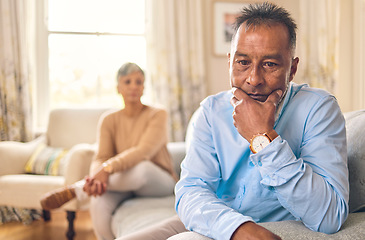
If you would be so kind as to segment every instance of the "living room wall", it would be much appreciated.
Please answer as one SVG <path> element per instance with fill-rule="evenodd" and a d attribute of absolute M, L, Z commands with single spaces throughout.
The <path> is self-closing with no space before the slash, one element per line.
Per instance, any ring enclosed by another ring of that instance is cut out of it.
<path fill-rule="evenodd" d="M 359 103 L 358 99 L 361 95 L 353 82 L 353 41 L 353 2 L 357 0 L 340 0 L 340 15 L 341 19 L 340 23 L 339 66 L 339 75 L 336 87 L 333 93 L 338 100 L 343 112 L 365 108 L 365 103 Z M 205 29 L 205 36 L 206 40 L 205 49 L 205 63 L 207 82 L 207 96 L 221 91 L 228 90 L 230 87 L 229 82 L 228 61 L 226 56 L 217 56 L 213 50 L 214 38 L 213 5 L 218 0 L 205 0 L 204 5 L 205 3 L 203 14 Z M 297 23 L 299 23 L 300 13 L 300 0 L 273 0 L 273 2 L 288 9 Z M 248 0 L 244 1 L 232 0 L 219 0 L 219 2 L 236 2 L 240 3 L 251 2 L 256 2 Z M 297 77 L 301 74 L 300 62 Z M 298 47 L 300 44 L 300 37 L 298 34 Z M 299 58 L 301 58 L 300 53 L 297 52 Z"/>

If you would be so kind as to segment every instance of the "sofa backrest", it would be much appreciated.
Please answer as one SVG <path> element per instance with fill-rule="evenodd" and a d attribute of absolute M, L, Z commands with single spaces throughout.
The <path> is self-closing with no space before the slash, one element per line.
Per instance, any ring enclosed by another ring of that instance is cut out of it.
<path fill-rule="evenodd" d="M 186 153 L 187 148 L 188 149 L 192 133 L 192 124 L 195 120 L 195 119 L 198 115 L 197 111 L 195 111 L 190 119 L 188 124 L 186 133 L 185 140 L 184 142 L 169 142 L 167 146 L 172 158 L 174 169 L 178 176 L 180 177 L 181 169 L 181 163 L 185 157 Z"/>
<path fill-rule="evenodd" d="M 179 176 L 180 176 L 181 169 L 180 166 L 182 161 L 185 157 L 186 151 L 186 143 L 184 142 L 169 142 L 167 145 L 168 150 L 172 158 L 173 166 L 174 169 L 178 177 Z"/>
<path fill-rule="evenodd" d="M 344 114 L 346 121 L 347 140 L 348 164 L 349 171 L 350 193 L 349 203 L 350 211 L 351 212 L 362 210 L 365 211 L 365 110 L 358 110 L 360 111 L 349 112 Z"/>
<path fill-rule="evenodd" d="M 100 118 L 102 114 L 111 110 L 106 108 L 100 109 L 93 109 L 56 109 L 51 111 L 49 118 L 48 126 L 46 134 L 47 140 L 47 144 L 52 147 L 60 147 L 64 148 L 69 149 L 73 146 L 80 143 L 87 143 L 92 144 L 96 142 L 97 130 L 97 126 Z"/>

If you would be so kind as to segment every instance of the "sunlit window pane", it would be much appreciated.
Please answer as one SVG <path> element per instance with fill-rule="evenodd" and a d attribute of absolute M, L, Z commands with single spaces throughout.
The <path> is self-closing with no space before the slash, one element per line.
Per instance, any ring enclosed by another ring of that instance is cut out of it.
<path fill-rule="evenodd" d="M 145 7 L 144 0 L 49 0 L 48 7 L 48 28 L 50 31 L 95 32 L 106 32 L 130 34 L 143 34 L 145 30 Z"/>
<path fill-rule="evenodd" d="M 116 72 L 122 64 L 128 61 L 134 62 L 138 64 L 144 69 L 146 64 L 146 44 L 144 36 L 105 36 L 83 35 L 59 34 L 49 34 L 49 65 L 51 108 L 66 107 L 78 107 L 83 106 L 96 107 L 100 106 L 107 107 L 121 107 L 121 99 L 117 93 L 116 88 Z"/>
<path fill-rule="evenodd" d="M 48 0 L 48 25 L 49 35 L 48 39 L 49 55 L 50 108 L 71 107 L 120 107 L 122 103 L 121 97 L 116 93 L 116 72 L 124 62 L 135 62 L 145 69 L 146 60 L 145 23 L 145 0 Z"/>

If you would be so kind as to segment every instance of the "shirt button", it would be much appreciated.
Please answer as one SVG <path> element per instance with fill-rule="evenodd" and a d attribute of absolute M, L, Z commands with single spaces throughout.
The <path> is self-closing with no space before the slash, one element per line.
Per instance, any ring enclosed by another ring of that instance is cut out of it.
<path fill-rule="evenodd" d="M 262 163 L 259 159 L 258 164 L 261 168 L 262 164 Z"/>
<path fill-rule="evenodd" d="M 274 189 L 273 185 L 272 187 L 271 185 L 269 188 L 270 191 L 273 191 Z"/>
<path fill-rule="evenodd" d="M 249 164 L 251 167 L 254 167 L 254 164 L 251 160 Z"/>

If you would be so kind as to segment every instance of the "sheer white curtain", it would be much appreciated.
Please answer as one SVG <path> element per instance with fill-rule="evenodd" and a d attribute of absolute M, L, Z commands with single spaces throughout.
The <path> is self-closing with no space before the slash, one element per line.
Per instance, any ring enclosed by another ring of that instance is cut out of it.
<path fill-rule="evenodd" d="M 32 139 L 32 115 L 31 92 L 29 52 L 30 46 L 29 42 L 32 18 L 29 11 L 31 8 L 30 1 L 24 0 L 0 0 L 0 140 L 27 141 Z"/>
<path fill-rule="evenodd" d="M 339 61 L 340 7 L 340 0 L 300 0 L 300 17 L 298 25 L 299 27 L 300 44 L 298 47 L 301 59 L 300 66 L 302 69 L 301 76 L 296 78 L 308 83 L 313 87 L 323 88 L 334 94 L 339 75 Z"/>
<path fill-rule="evenodd" d="M 147 12 L 147 60 L 149 83 L 152 90 L 152 99 L 167 108 L 169 114 L 170 126 L 170 141 L 180 141 L 184 140 L 187 125 L 191 116 L 205 96 L 205 82 L 203 32 L 202 0 L 147 0 L 146 8 Z"/>
<path fill-rule="evenodd" d="M 34 1 L 30 0 L 0 0 L 0 141 L 8 140 L 25 142 L 31 140 L 33 136 L 32 125 L 32 121 L 31 76 L 33 76 L 30 58 L 33 56 L 32 51 L 34 45 L 31 41 L 34 28 Z M 33 220 L 41 217 L 40 212 L 35 210 L 13 208 L 5 206 L 0 206 L 0 224 L 12 221 L 20 221 L 26 224 L 30 224 Z"/>

